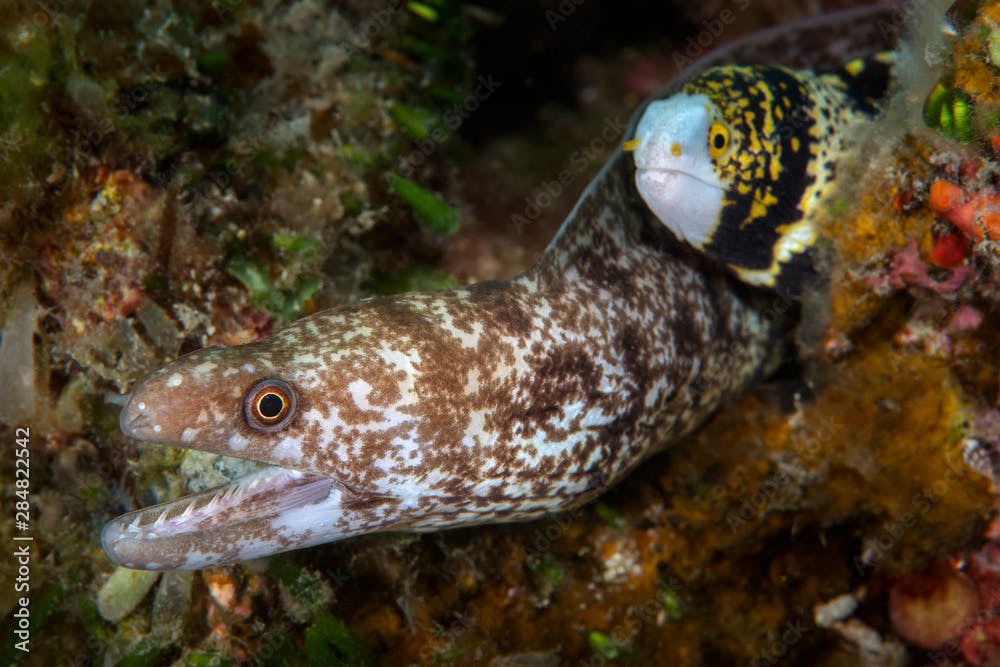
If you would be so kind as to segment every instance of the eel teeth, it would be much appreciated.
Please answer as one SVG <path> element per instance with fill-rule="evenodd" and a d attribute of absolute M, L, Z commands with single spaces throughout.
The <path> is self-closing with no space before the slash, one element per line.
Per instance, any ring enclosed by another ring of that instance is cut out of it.
<path fill-rule="evenodd" d="M 355 498 L 333 478 L 275 467 L 269 467 L 221 487 L 121 516 L 107 525 L 101 535 L 105 549 L 117 564 L 153 569 L 198 568 L 218 560 L 214 553 L 228 553 L 236 542 L 248 554 L 255 549 L 272 549 L 271 542 L 253 532 L 271 532 L 284 521 L 291 521 L 292 530 L 297 530 L 304 516 L 316 511 L 327 512 L 331 520 L 350 515 L 351 509 L 340 506 L 346 498 L 359 502 L 368 502 L 369 497 Z M 307 537 L 312 529 L 305 526 Z"/>
<path fill-rule="evenodd" d="M 216 508 L 219 502 L 219 494 L 217 493 L 212 496 L 208 503 L 202 508 L 204 513 L 211 514 Z"/>
<path fill-rule="evenodd" d="M 177 519 L 177 520 L 182 522 L 189 518 L 193 514 L 196 501 L 192 500 L 181 514 Z"/>
<path fill-rule="evenodd" d="M 223 487 L 137 511 L 119 523 L 122 533 L 146 539 L 205 530 L 232 522 L 241 521 L 267 511 L 278 512 L 290 507 L 317 502 L 326 497 L 334 480 L 327 478 L 309 479 L 297 472 L 279 468 L 270 468 L 236 480 Z M 317 480 L 322 482 L 318 487 Z"/>

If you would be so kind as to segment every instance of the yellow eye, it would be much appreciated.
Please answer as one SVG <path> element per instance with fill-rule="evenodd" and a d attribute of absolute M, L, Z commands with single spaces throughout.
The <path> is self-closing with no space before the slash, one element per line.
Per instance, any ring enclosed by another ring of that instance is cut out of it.
<path fill-rule="evenodd" d="M 709 131 L 709 153 L 712 158 L 717 159 L 721 157 L 729 146 L 730 135 L 729 130 L 726 126 L 720 123 L 713 123 Z"/>
<path fill-rule="evenodd" d="M 272 432 L 280 430 L 286 426 L 294 415 L 296 402 L 295 394 L 290 385 L 281 380 L 273 379 L 266 379 L 255 384 L 246 394 L 244 400 L 244 415 L 247 423 L 250 427 L 263 432 Z"/>

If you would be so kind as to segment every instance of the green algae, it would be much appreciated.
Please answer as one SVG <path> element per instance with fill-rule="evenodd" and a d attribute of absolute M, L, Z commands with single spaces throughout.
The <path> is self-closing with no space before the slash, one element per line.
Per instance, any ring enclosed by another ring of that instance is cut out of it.
<path fill-rule="evenodd" d="M 667 618 L 671 621 L 681 621 L 684 617 L 684 606 L 680 592 L 672 581 L 664 580 L 660 582 L 659 600 Z"/>
<path fill-rule="evenodd" d="M 306 304 L 321 286 L 320 279 L 316 276 L 299 276 L 288 282 L 273 278 L 270 264 L 262 258 L 249 257 L 241 253 L 235 253 L 225 263 L 225 270 L 246 288 L 254 304 L 266 309 L 282 323 L 289 322 L 302 314 Z"/>
<path fill-rule="evenodd" d="M 374 653 L 350 631 L 343 621 L 328 613 L 324 613 L 318 616 L 315 620 L 305 631 L 305 647 L 309 667 L 374 667 L 380 664 Z"/>
<path fill-rule="evenodd" d="M 454 276 L 438 269 L 415 265 L 397 273 L 389 274 L 377 273 L 366 286 L 372 293 L 382 295 L 397 294 L 415 291 L 450 289 L 458 286 L 459 282 Z"/>
<path fill-rule="evenodd" d="M 611 506 L 603 501 L 598 501 L 594 503 L 594 509 L 597 515 L 607 526 L 620 528 L 625 525 L 625 520 L 621 512 Z"/>
<path fill-rule="evenodd" d="M 590 645 L 597 655 L 607 660 L 616 660 L 623 657 L 626 652 L 625 647 L 620 644 L 603 632 L 596 630 L 590 630 L 587 634 L 587 638 Z"/>
<path fill-rule="evenodd" d="M 567 579 L 567 569 L 552 553 L 545 553 L 529 563 L 529 577 L 536 591 L 543 600 L 548 600 Z"/>
<path fill-rule="evenodd" d="M 410 180 L 389 172 L 386 177 L 393 192 L 397 195 L 410 207 L 417 219 L 434 232 L 443 235 L 451 234 L 458 230 L 460 223 L 458 212 L 439 195 L 426 189 Z"/>
<path fill-rule="evenodd" d="M 298 566 L 291 558 L 280 556 L 270 559 L 267 571 L 280 582 L 283 606 L 288 617 L 296 622 L 304 623 L 314 619 L 329 606 L 334 596 L 330 585 L 320 573 Z"/>
<path fill-rule="evenodd" d="M 129 648 L 127 652 L 119 659 L 113 663 L 117 667 L 146 667 L 151 664 L 155 664 L 164 652 L 164 647 L 157 644 L 152 641 L 144 640 L 139 642 L 134 646 Z"/>
<path fill-rule="evenodd" d="M 443 126 L 443 121 L 437 113 L 425 107 L 418 105 L 408 105 L 397 103 L 389 107 L 390 116 L 407 136 L 415 140 L 423 140 L 429 138 L 434 130 Z"/>
<path fill-rule="evenodd" d="M 53 44 L 53 37 L 40 27 L 29 24 L 17 31 L 4 31 L 0 37 L 0 187 L 5 193 L 5 198 L 31 204 L 40 191 L 42 180 L 49 174 L 52 164 L 62 155 L 62 151 L 45 133 L 45 115 L 41 112 L 52 89 L 58 44 Z"/>
<path fill-rule="evenodd" d="M 440 665 L 447 665 L 452 664 L 457 660 L 464 656 L 466 652 L 464 648 L 455 644 L 451 644 L 445 648 L 437 650 L 432 657 L 431 664 Z"/>
<path fill-rule="evenodd" d="M 313 256 L 319 251 L 319 244 L 313 237 L 280 230 L 275 232 L 272 238 L 272 242 L 275 248 L 282 251 L 302 256 Z"/>
<path fill-rule="evenodd" d="M 416 15 L 425 20 L 432 23 L 437 21 L 439 17 L 437 9 L 430 4 L 421 2 L 412 1 L 407 3 L 407 9 Z"/>
<path fill-rule="evenodd" d="M 186 667 L 227 667 L 233 663 L 218 654 L 198 651 L 189 653 L 184 657 Z"/>

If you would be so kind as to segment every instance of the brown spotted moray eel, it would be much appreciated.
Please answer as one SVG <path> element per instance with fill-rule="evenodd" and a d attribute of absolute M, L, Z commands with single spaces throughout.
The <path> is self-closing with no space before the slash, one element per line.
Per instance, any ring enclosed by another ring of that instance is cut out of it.
<path fill-rule="evenodd" d="M 772 29 L 702 60 L 638 111 L 624 143 L 597 175 L 535 266 L 516 278 L 448 290 L 369 299 L 311 315 L 256 343 L 195 351 L 142 378 L 130 392 L 120 416 L 121 430 L 132 438 L 259 461 L 268 466 L 218 489 L 132 512 L 108 522 L 101 538 L 114 563 L 141 569 L 191 569 L 245 560 L 378 531 L 431 531 L 451 527 L 524 520 L 579 506 L 616 484 L 644 459 L 672 444 L 768 370 L 783 348 L 787 327 L 774 305 L 795 292 L 796 258 L 811 242 L 801 223 L 830 168 L 827 116 L 850 103 L 852 73 L 822 84 L 822 100 L 810 69 L 845 62 L 885 41 L 870 27 L 887 10 L 865 9 Z M 793 134 L 764 146 L 784 162 L 755 178 L 753 152 L 770 139 L 761 125 L 774 117 L 733 115 L 745 97 L 757 105 L 782 104 Z M 712 67 L 724 62 L 777 60 L 805 69 Z M 728 212 L 738 207 L 755 234 L 742 237 Z M 783 231 L 799 235 L 782 249 Z M 751 172 L 737 169 L 747 159 Z"/>

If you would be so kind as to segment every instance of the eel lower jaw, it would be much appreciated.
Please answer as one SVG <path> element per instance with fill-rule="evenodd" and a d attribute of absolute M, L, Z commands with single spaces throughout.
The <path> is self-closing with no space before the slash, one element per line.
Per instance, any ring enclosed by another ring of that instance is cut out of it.
<path fill-rule="evenodd" d="M 328 476 L 271 466 L 250 474 L 217 488 L 125 514 L 110 521 L 101 533 L 104 549 L 116 564 L 137 569 L 193 569 L 254 558 L 372 530 L 359 522 L 357 509 L 394 500 L 356 492 Z"/>
<path fill-rule="evenodd" d="M 635 182 L 638 191 L 654 215 L 678 237 L 699 248 L 704 247 L 710 240 L 716 228 L 723 206 L 725 190 L 718 181 L 712 182 L 699 175 L 663 167 L 636 167 Z"/>

